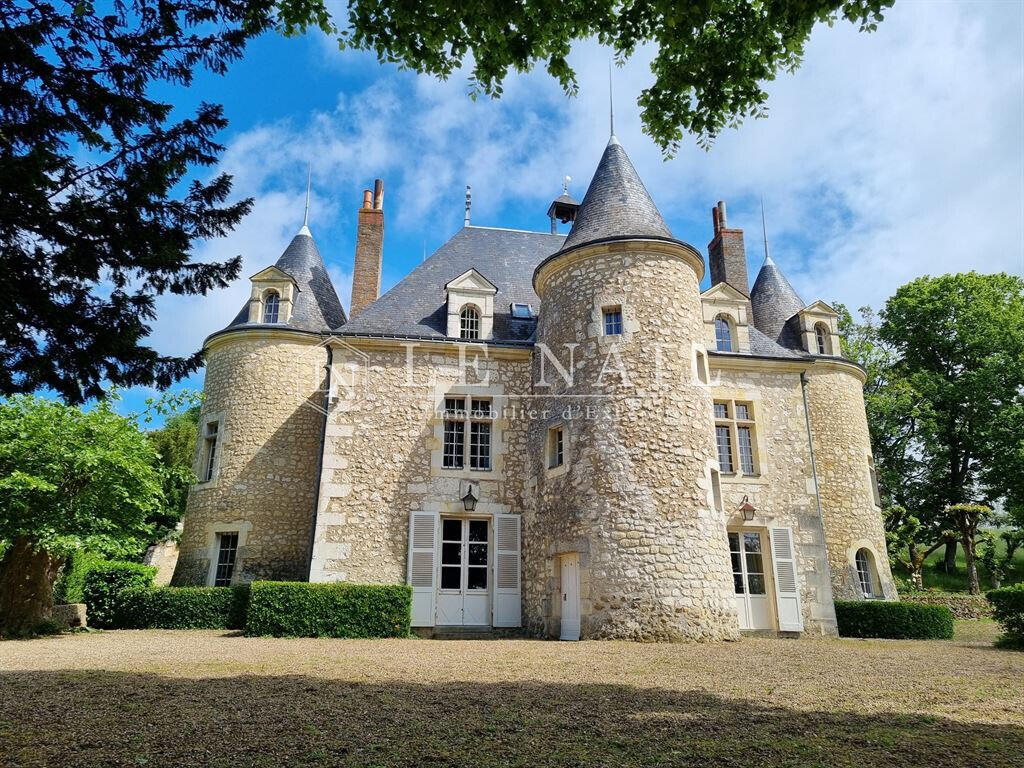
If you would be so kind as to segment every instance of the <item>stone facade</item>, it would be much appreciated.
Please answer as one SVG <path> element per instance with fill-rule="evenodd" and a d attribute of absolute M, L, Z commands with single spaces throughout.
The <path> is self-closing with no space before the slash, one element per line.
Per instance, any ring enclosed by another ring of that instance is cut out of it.
<path fill-rule="evenodd" d="M 533 630 L 551 632 L 558 604 L 558 554 L 577 552 L 580 558 L 582 636 L 657 640 L 734 638 L 738 634 L 724 521 L 710 502 L 707 466 L 713 455 L 710 391 L 695 379 L 692 345 L 704 335 L 698 284 L 699 256 L 677 245 L 618 243 L 592 246 L 555 259 L 550 267 L 539 269 L 536 284 L 546 310 L 537 330 L 538 341 L 557 353 L 577 344 L 574 384 L 552 382 L 551 393 L 539 401 L 547 417 L 536 420 L 530 428 L 530 455 L 537 486 L 524 510 L 523 562 L 524 612 Z M 567 425 L 570 463 L 565 475 L 546 477 L 541 457 L 548 428 L 561 420 Z M 622 309 L 623 334 L 603 336 L 602 313 L 607 306 Z"/>
<path fill-rule="evenodd" d="M 234 580 L 241 583 L 257 579 L 303 580 L 307 578 L 323 422 L 323 375 L 328 356 L 319 336 L 287 330 L 250 330 L 224 333 L 208 342 L 205 392 L 196 457 L 196 476 L 205 477 L 206 446 L 203 431 L 211 422 L 217 424 L 217 447 L 212 480 L 197 483 L 190 491 L 178 562 L 172 584 L 180 585 L 210 584 L 219 531 L 239 531 Z"/>
<path fill-rule="evenodd" d="M 824 520 L 835 599 L 861 599 L 855 559 L 858 549 L 867 548 L 870 552 L 885 599 L 898 600 L 888 560 L 882 517 L 872 489 L 871 451 L 861 379 L 842 370 L 816 369 L 812 367 L 807 375 L 807 387 Z"/>

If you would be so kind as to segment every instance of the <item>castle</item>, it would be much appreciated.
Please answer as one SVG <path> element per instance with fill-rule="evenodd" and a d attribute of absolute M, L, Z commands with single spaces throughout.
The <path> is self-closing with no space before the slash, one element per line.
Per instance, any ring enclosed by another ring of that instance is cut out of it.
<path fill-rule="evenodd" d="M 706 266 L 700 251 L 672 235 L 619 141 L 612 135 L 581 204 L 564 192 L 550 206 L 551 234 L 469 225 L 465 226 L 382 297 L 380 291 L 384 219 L 382 183 L 365 192 L 358 223 L 350 316 L 346 317 L 308 226 L 304 225 L 277 262 L 251 277 L 251 299 L 229 326 L 205 339 L 206 381 L 195 467 L 199 482 L 190 490 L 174 584 L 225 585 L 264 579 L 411 584 L 414 628 L 516 628 L 533 636 L 657 640 L 737 638 L 741 631 L 836 634 L 834 599 L 897 599 L 887 557 L 862 393 L 864 370 L 841 356 L 835 311 L 821 300 L 805 305 L 768 254 L 751 288 L 742 230 L 729 226 L 725 204 L 715 205 L 708 259 L 711 286 L 700 292 Z"/>

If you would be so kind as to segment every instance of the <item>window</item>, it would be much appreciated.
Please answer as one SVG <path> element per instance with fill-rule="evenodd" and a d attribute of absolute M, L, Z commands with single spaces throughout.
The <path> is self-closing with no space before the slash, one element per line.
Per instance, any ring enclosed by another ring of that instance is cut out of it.
<path fill-rule="evenodd" d="M 279 294 L 275 291 L 269 291 L 266 295 L 264 301 L 263 322 L 270 324 L 278 323 L 279 319 L 280 301 Z"/>
<path fill-rule="evenodd" d="M 443 436 L 442 466 L 447 469 L 463 469 L 466 465 L 466 456 L 468 452 L 469 469 L 477 471 L 490 471 L 492 467 L 491 446 L 492 423 L 494 418 L 490 399 L 470 398 L 470 411 L 466 410 L 466 397 L 445 397 Z"/>
<path fill-rule="evenodd" d="M 715 326 L 716 348 L 719 351 L 729 352 L 733 351 L 732 330 L 730 323 L 726 316 L 721 314 L 716 317 L 714 322 Z"/>
<path fill-rule="evenodd" d="M 621 307 L 610 307 L 603 309 L 603 319 L 604 335 L 621 335 L 623 332 L 623 324 Z"/>
<path fill-rule="evenodd" d="M 215 466 L 215 461 L 217 450 L 218 434 L 219 426 L 218 422 L 215 421 L 206 423 L 204 440 L 205 442 L 204 457 L 201 480 L 203 482 L 207 482 L 213 479 Z"/>
<path fill-rule="evenodd" d="M 218 535 L 218 555 L 215 575 L 214 586 L 230 586 L 235 563 L 238 544 L 238 532 L 225 532 Z"/>
<path fill-rule="evenodd" d="M 856 567 L 862 593 L 865 598 L 872 598 L 881 597 L 878 590 L 875 589 L 876 579 L 872 556 L 869 550 L 865 548 L 861 548 L 857 552 L 855 557 Z"/>
<path fill-rule="evenodd" d="M 480 339 L 480 315 L 478 310 L 472 306 L 467 306 L 461 310 L 460 317 L 460 338 L 465 339 Z"/>
<path fill-rule="evenodd" d="M 814 328 L 817 351 L 818 355 L 824 355 L 828 354 L 827 334 L 827 330 L 824 324 L 818 323 Z"/>
<path fill-rule="evenodd" d="M 873 457 L 869 456 L 868 457 L 869 472 L 872 490 L 873 501 L 876 506 L 881 506 L 880 494 L 876 469 L 873 461 Z"/>
<path fill-rule="evenodd" d="M 548 434 L 548 468 L 553 469 L 562 466 L 564 462 L 564 426 L 560 425 L 549 429 Z"/>
<path fill-rule="evenodd" d="M 722 401 L 715 401 L 714 408 L 716 445 L 720 469 L 722 473 L 735 473 L 737 464 L 742 475 L 753 475 L 757 474 L 753 412 L 750 402 Z"/>
<path fill-rule="evenodd" d="M 528 319 L 532 318 L 532 309 L 531 305 L 522 303 L 510 303 L 510 313 L 513 318 L 520 319 Z"/>
<path fill-rule="evenodd" d="M 724 511 L 723 507 L 722 494 L 720 480 L 720 471 L 712 468 L 710 470 L 714 507 L 715 511 L 722 512 Z"/>
<path fill-rule="evenodd" d="M 707 384 L 709 377 L 708 375 L 707 360 L 705 353 L 700 350 L 695 350 L 696 365 L 697 381 L 702 384 Z"/>

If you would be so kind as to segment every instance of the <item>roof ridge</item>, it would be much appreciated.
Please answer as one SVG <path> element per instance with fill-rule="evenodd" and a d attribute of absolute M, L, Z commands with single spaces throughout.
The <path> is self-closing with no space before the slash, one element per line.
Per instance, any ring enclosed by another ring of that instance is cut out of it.
<path fill-rule="evenodd" d="M 566 235 L 541 231 L 527 230 L 505 227 L 478 225 L 471 225 L 473 224 L 462 227 L 465 229 L 480 229 L 530 234 L 544 235 L 551 237 L 566 237 Z"/>

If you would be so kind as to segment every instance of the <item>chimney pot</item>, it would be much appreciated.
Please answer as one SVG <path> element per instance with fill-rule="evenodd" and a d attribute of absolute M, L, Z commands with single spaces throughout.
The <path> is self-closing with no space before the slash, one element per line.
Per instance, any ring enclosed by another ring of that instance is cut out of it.
<path fill-rule="evenodd" d="M 362 209 L 369 209 L 373 207 L 372 200 L 372 191 L 366 188 L 363 192 L 363 198 Z"/>
<path fill-rule="evenodd" d="M 723 229 L 727 228 L 727 216 L 726 205 L 724 201 L 719 201 L 717 205 L 719 213 L 719 228 Z"/>
<path fill-rule="evenodd" d="M 713 230 L 715 235 L 717 236 L 720 230 L 719 212 L 717 206 L 712 208 Z"/>
<path fill-rule="evenodd" d="M 383 180 L 378 178 L 374 183 L 374 202 L 373 207 L 377 210 L 382 210 L 383 200 Z"/>

